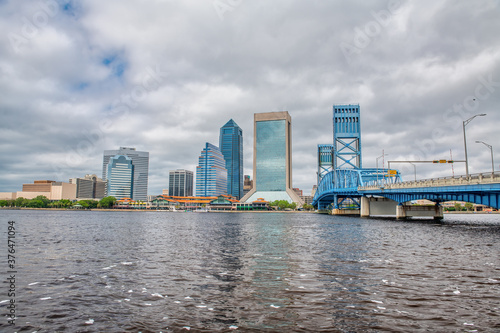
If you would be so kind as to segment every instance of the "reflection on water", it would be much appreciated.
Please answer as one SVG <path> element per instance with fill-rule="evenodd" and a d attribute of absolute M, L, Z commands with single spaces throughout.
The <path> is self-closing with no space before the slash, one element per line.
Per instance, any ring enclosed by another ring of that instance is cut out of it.
<path fill-rule="evenodd" d="M 223 331 L 332 332 L 427 332 L 431 331 L 490 332 L 500 331 L 500 243 L 500 224 L 498 215 L 446 215 L 443 223 L 424 221 L 402 222 L 393 220 L 338 217 L 310 214 L 240 213 L 99 212 L 5 211 L 0 212 L 3 226 L 9 220 L 15 220 L 18 228 L 17 325 L 14 329 L 4 320 L 0 321 L 1 332 L 160 332 L 189 330 L 203 332 Z M 7 285 L 4 281 L 0 296 L 0 310 L 3 319 L 7 311 Z M 6 227 L 2 231 L 2 245 L 6 237 Z"/>

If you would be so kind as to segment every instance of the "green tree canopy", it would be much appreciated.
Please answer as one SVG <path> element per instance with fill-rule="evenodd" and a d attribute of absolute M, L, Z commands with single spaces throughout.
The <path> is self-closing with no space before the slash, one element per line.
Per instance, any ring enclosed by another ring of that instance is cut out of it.
<path fill-rule="evenodd" d="M 104 198 L 99 201 L 99 207 L 104 208 L 109 208 L 113 207 L 116 202 L 117 199 L 116 198 L 112 196 L 109 196 Z"/>

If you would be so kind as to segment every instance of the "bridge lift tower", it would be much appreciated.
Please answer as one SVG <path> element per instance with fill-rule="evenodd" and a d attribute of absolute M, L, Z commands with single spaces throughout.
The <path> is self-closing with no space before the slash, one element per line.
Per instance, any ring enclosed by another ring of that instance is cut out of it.
<path fill-rule="evenodd" d="M 371 168 L 362 168 L 361 140 L 360 109 L 359 104 L 333 105 L 333 145 L 318 145 L 318 188 L 313 199 L 313 205 L 320 210 L 329 210 L 333 208 L 337 210 L 357 210 L 361 208 L 361 198 L 365 195 L 357 190 L 361 187 L 371 185 L 383 186 L 387 184 L 402 181 L 398 170 Z M 331 150 L 331 163 L 328 159 L 328 150 Z"/>
<path fill-rule="evenodd" d="M 333 152 L 333 170 L 337 170 L 352 169 L 357 170 L 362 169 L 361 140 L 360 113 L 360 108 L 359 104 L 349 104 L 345 105 L 333 105 Z M 360 205 L 360 198 L 357 196 L 352 196 L 346 193 L 343 195 L 335 195 L 333 204 L 335 208 L 352 208 L 359 209 Z M 345 179 L 338 178 L 338 176 L 333 178 L 334 188 L 340 188 L 344 186 Z M 335 175 L 340 175 L 340 172 L 336 172 Z"/>
<path fill-rule="evenodd" d="M 319 185 L 321 181 L 329 172 L 333 171 L 333 150 L 334 146 L 331 144 L 318 144 L 318 162 L 317 181 L 317 185 Z"/>
<path fill-rule="evenodd" d="M 348 104 L 350 105 L 333 105 L 333 125 L 334 143 L 333 152 L 334 160 L 333 169 L 362 169 L 361 148 L 360 108 L 359 104 L 355 105 Z"/>

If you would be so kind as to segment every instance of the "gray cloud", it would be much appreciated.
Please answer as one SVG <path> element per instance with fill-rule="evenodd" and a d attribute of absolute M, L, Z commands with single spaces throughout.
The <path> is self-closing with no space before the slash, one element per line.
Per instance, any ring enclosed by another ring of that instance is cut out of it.
<path fill-rule="evenodd" d="M 332 142 L 332 104 L 360 103 L 362 115 L 363 166 L 372 168 L 383 150 L 393 160 L 449 158 L 451 148 L 454 159 L 464 159 L 462 121 L 477 113 L 488 113 L 467 125 L 470 172 L 490 172 L 491 160 L 487 148 L 473 142 L 481 139 L 497 149 L 500 143 L 496 128 L 499 122 L 500 70 L 499 5 L 495 0 L 465 1 L 350 1 L 276 1 L 271 4 L 261 1 L 221 1 L 228 5 L 222 15 L 210 1 L 79 1 L 37 1 L 0 1 L 0 26 L 3 37 L 0 41 L 0 146 L 1 158 L 0 191 L 20 191 L 21 184 L 38 179 L 64 180 L 89 173 L 101 174 L 102 150 L 130 146 L 150 152 L 150 194 L 157 194 L 168 185 L 168 170 L 179 168 L 195 169 L 201 149 L 206 141 L 218 144 L 219 128 L 232 118 L 242 127 L 244 134 L 245 173 L 252 175 L 253 113 L 288 110 L 292 116 L 294 184 L 308 194 L 316 179 L 316 144 Z M 451 166 L 420 165 L 416 168 L 419 178 L 451 175 Z M 413 179 L 413 168 L 402 167 L 405 178 Z M 455 164 L 454 174 L 464 174 L 464 164 Z"/>

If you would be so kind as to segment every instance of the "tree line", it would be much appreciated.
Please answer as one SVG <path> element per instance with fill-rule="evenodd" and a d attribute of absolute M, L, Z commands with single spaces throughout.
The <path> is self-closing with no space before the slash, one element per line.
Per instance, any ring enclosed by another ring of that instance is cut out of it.
<path fill-rule="evenodd" d="M 284 200 L 276 200 L 274 201 L 269 203 L 269 206 L 274 208 L 278 210 L 285 210 L 289 209 L 294 210 L 297 208 L 297 204 L 295 202 L 289 203 L 288 201 Z M 309 204 L 305 204 L 301 207 L 305 210 L 314 210 L 313 206 Z"/>
<path fill-rule="evenodd" d="M 38 208 L 72 208 L 79 207 L 87 209 L 94 208 L 112 208 L 116 202 L 116 198 L 111 196 L 103 198 L 99 201 L 91 200 L 82 200 L 74 202 L 70 200 L 64 199 L 56 201 L 52 201 L 43 195 L 40 195 L 32 199 L 28 199 L 20 197 L 14 200 L 0 200 L 0 207 L 15 207 Z"/>

